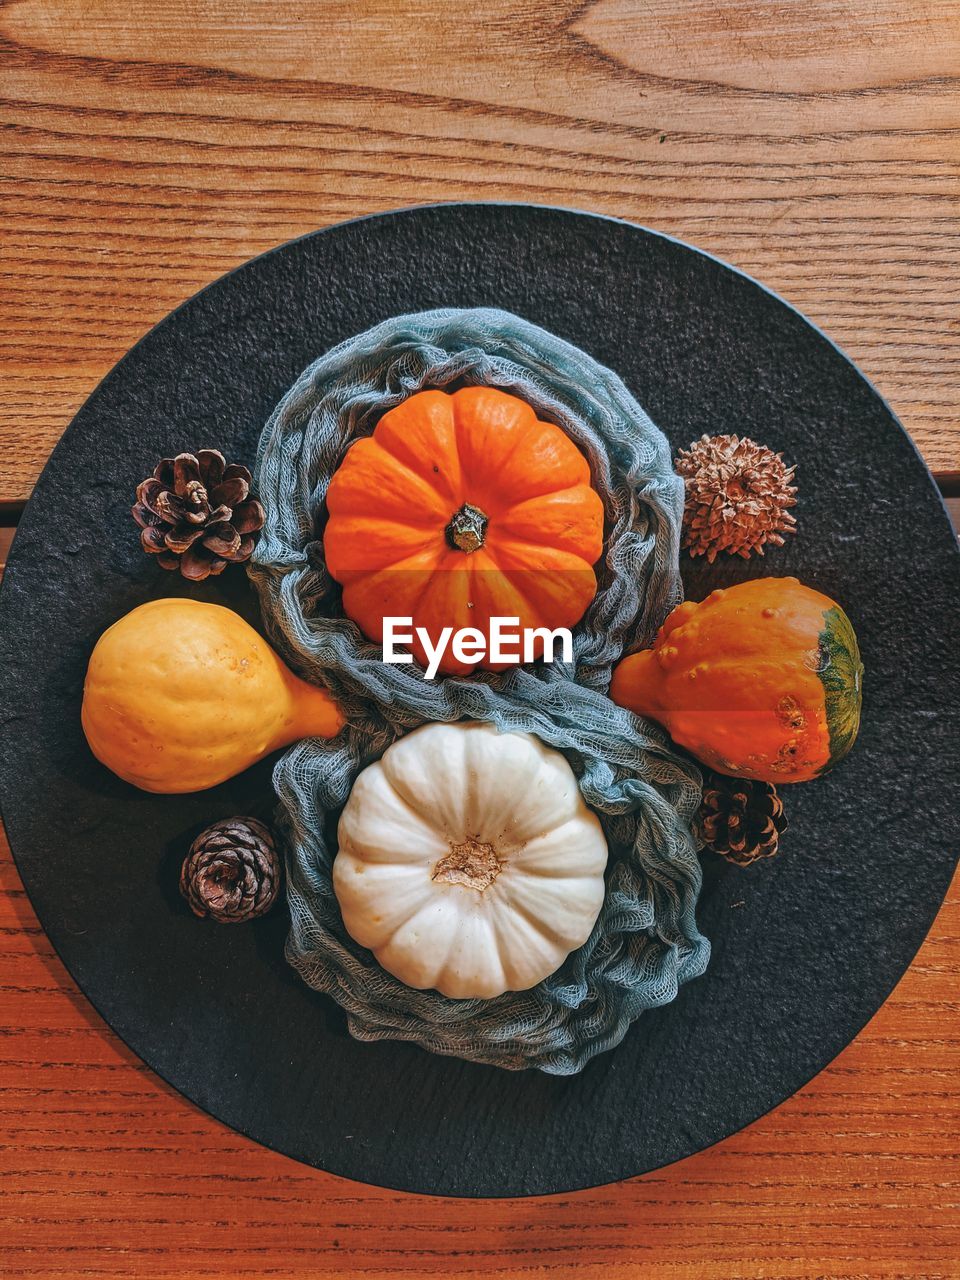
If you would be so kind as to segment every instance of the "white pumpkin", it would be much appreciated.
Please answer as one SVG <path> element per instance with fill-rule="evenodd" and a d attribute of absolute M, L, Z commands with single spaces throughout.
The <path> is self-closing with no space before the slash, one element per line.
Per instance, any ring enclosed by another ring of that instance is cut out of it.
<path fill-rule="evenodd" d="M 558 968 L 567 955 L 588 939 L 603 901 L 607 845 L 598 819 L 584 803 L 571 768 L 563 756 L 525 733 L 499 733 L 492 725 L 469 723 L 425 725 L 392 744 L 379 761 L 360 772 L 340 819 L 333 881 L 346 929 L 357 942 L 371 950 L 384 968 L 411 988 L 435 988 L 449 997 L 487 997 L 533 986 Z"/>

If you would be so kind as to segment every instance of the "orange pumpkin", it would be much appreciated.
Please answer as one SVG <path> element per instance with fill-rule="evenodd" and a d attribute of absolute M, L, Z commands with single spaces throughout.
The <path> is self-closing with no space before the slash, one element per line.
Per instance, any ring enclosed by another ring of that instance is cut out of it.
<path fill-rule="evenodd" d="M 829 598 L 791 578 L 762 578 L 712 592 L 702 603 L 687 602 L 674 609 L 660 629 L 653 648 L 624 658 L 614 672 L 610 696 L 619 704 L 662 723 L 676 742 L 719 773 L 777 783 L 810 781 L 846 755 L 856 739 L 860 717 L 863 668 L 854 631 L 844 611 Z"/>
<path fill-rule="evenodd" d="M 558 426 L 539 420 L 529 404 L 496 388 L 476 386 L 450 394 L 437 390 L 420 391 L 385 414 L 371 436 L 353 443 L 328 487 L 324 551 L 329 572 L 343 587 L 343 609 L 370 639 L 382 641 L 385 616 L 411 617 L 436 646 L 442 628 L 475 628 L 489 641 L 491 617 L 517 617 L 521 628 L 572 627 L 582 616 L 597 590 L 593 567 L 602 550 L 603 512 L 585 457 Z M 463 675 L 479 663 L 457 661 L 448 648 L 439 670 Z M 410 646 L 417 660 L 426 665 L 425 649 L 417 640 Z M 478 665 L 493 668 L 517 664 L 492 662 L 483 657 Z"/>

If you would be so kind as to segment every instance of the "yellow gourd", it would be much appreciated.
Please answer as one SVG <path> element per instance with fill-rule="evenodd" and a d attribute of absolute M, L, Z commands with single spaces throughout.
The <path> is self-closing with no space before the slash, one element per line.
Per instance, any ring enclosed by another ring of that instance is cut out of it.
<path fill-rule="evenodd" d="M 205 790 L 244 770 L 269 753 L 303 737 L 333 737 L 345 724 L 338 706 L 327 692 L 294 676 L 270 646 L 243 619 L 227 608 L 188 599 L 170 598 L 143 604 L 123 617 L 101 636 L 90 658 L 84 689 L 81 723 L 93 754 L 118 776 L 144 790 L 163 794 Z"/>

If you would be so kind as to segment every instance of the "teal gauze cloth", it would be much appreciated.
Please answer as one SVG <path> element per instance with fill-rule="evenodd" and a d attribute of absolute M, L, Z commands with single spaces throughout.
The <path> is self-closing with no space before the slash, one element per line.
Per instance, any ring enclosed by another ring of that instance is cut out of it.
<path fill-rule="evenodd" d="M 261 435 L 254 483 L 267 515 L 250 567 L 269 635 L 296 671 L 330 690 L 343 707 L 348 727 L 334 740 L 306 739 L 284 753 L 273 773 L 287 858 L 287 896 L 291 917 L 286 957 L 307 984 L 341 1004 L 355 1038 L 409 1040 L 431 1051 L 510 1069 L 534 1067 L 561 1076 L 578 1072 L 593 1056 L 616 1045 L 642 1011 L 673 1001 L 681 984 L 705 971 L 710 950 L 694 919 L 702 876 L 690 827 L 700 799 L 700 774 L 658 727 L 612 704 L 607 696 L 612 664 L 627 650 L 648 643 L 681 594 L 678 565 L 684 487 L 673 471 L 668 443 L 619 378 L 580 349 L 511 313 L 486 309 L 433 311 L 392 318 L 332 349 L 307 368 L 275 409 Z M 573 660 L 427 681 L 418 665 L 385 664 L 380 646 L 367 640 L 342 612 L 338 587 L 326 570 L 321 533 L 326 487 L 352 441 L 370 433 L 385 411 L 423 388 L 453 389 L 468 384 L 492 385 L 517 395 L 567 432 L 590 461 L 593 485 L 604 502 L 606 535 L 595 598 L 575 630 Z M 610 849 L 604 905 L 589 940 L 534 988 L 489 999 L 449 999 L 434 990 L 413 990 L 384 970 L 345 930 L 332 884 L 336 818 L 358 773 L 402 733 L 427 721 L 487 720 L 503 731 L 532 733 L 569 759 L 586 802 L 600 818 Z"/>

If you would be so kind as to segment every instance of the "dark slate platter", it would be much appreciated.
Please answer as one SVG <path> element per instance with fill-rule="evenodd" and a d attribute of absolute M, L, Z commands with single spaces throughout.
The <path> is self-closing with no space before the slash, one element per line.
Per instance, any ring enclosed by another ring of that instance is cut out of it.
<path fill-rule="evenodd" d="M 54 452 L 19 527 L 0 598 L 0 798 L 17 865 L 47 933 L 84 992 L 134 1051 L 186 1096 L 231 1126 L 292 1157 L 354 1179 L 414 1191 L 478 1197 L 560 1192 L 647 1172 L 720 1140 L 777 1105 L 828 1063 L 879 1008 L 921 944 L 949 882 L 957 846 L 960 557 L 939 496 L 919 456 L 885 403 L 836 347 L 783 301 L 728 266 L 672 240 L 622 222 L 548 208 L 478 204 L 415 209 L 349 223 L 286 245 L 216 282 L 154 329 L 97 388 Z M 858 630 L 867 671 L 863 730 L 853 754 L 833 776 L 784 791 L 791 823 L 780 859 L 743 872 L 707 855 L 699 922 L 714 944 L 711 968 L 670 1006 L 644 1016 L 620 1046 L 573 1079 L 510 1073 L 431 1056 L 403 1043 L 354 1043 L 337 1008 L 302 985 L 283 960 L 284 912 L 238 929 L 198 924 L 176 893 L 177 867 L 194 833 L 214 819 L 239 812 L 270 813 L 270 761 L 211 792 L 172 798 L 145 795 L 118 781 L 89 756 L 79 726 L 85 660 L 100 632 L 145 598 L 192 592 L 256 613 L 242 570 L 201 589 L 187 587 L 142 555 L 128 511 L 134 486 L 161 455 L 209 443 L 250 461 L 265 417 L 304 366 L 332 344 L 395 313 L 439 306 L 502 306 L 552 330 L 614 367 L 677 447 L 706 431 L 747 433 L 799 463 L 799 536 L 759 561 L 687 566 L 688 595 L 762 573 L 796 575 L 844 603 Z"/>

